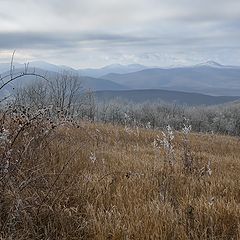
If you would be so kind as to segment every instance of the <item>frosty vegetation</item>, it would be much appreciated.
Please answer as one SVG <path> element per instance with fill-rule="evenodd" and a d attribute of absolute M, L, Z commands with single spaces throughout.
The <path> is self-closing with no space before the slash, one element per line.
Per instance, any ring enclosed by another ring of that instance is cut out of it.
<path fill-rule="evenodd" d="M 157 129 L 164 129 L 168 124 L 176 130 L 181 130 L 184 123 L 184 119 L 188 119 L 193 131 L 205 133 L 215 133 L 240 136 L 240 103 L 231 103 L 223 105 L 213 106 L 197 106 L 193 107 L 161 102 L 147 102 L 139 104 L 128 102 L 121 99 L 116 99 L 109 102 L 97 101 L 94 96 L 94 92 L 82 88 L 80 80 L 75 76 L 68 73 L 65 73 L 57 78 L 48 82 L 44 81 L 40 81 L 29 86 L 19 89 L 15 95 L 14 100 L 11 104 L 24 106 L 32 109 L 45 108 L 51 107 L 54 112 L 60 111 L 65 116 L 77 120 L 83 119 L 93 121 L 125 125 L 127 123 L 131 125 L 137 125 L 143 127 Z"/>
<path fill-rule="evenodd" d="M 113 100 L 112 102 L 104 103 L 99 103 L 96 108 L 95 119 L 99 121 L 124 124 L 125 120 L 125 113 L 128 117 L 128 121 L 132 124 L 137 124 L 140 126 L 150 126 L 155 129 L 162 129 L 169 125 L 176 130 L 181 130 L 184 123 L 184 118 L 188 119 L 193 131 L 207 133 L 216 133 L 234 135 L 240 136 L 240 103 L 235 103 L 216 106 L 199 106 L 193 107 L 164 103 L 148 103 L 148 102 L 141 104 L 128 103 L 122 100 Z"/>
<path fill-rule="evenodd" d="M 92 92 L 83 89 L 77 76 L 65 72 L 50 80 L 42 76 L 37 76 L 40 80 L 18 90 L 14 96 L 3 98 L 1 102 L 0 123 L 0 239 L 148 239 L 151 235 L 151 239 L 240 239 L 240 217 L 238 182 L 234 181 L 238 175 L 235 165 L 239 164 L 239 146 L 236 138 L 217 136 L 212 133 L 219 133 L 239 135 L 240 112 L 237 105 L 193 108 L 163 103 L 153 103 L 136 104 L 114 101 L 106 103 L 96 101 Z M 36 77 L 36 73 L 28 71 L 27 64 L 23 73 L 15 73 L 12 62 L 9 75 L 1 77 L 0 92 L 8 84 L 26 75 Z M 194 131 L 211 133 L 212 134 L 193 134 Z"/>

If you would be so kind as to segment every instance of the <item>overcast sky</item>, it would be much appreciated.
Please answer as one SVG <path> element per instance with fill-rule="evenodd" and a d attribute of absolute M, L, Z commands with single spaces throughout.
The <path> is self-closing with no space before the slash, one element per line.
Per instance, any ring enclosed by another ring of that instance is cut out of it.
<path fill-rule="evenodd" d="M 39 1 L 33 0 L 0 0 L 0 62 L 9 61 L 10 53 L 15 49 L 17 50 L 16 61 L 44 60 L 57 64 L 63 64 L 78 68 L 85 67 L 98 67 L 109 64 L 118 63 L 126 64 L 137 63 L 153 66 L 186 65 L 212 60 L 225 64 L 240 65 L 240 0 L 43 0 Z"/>

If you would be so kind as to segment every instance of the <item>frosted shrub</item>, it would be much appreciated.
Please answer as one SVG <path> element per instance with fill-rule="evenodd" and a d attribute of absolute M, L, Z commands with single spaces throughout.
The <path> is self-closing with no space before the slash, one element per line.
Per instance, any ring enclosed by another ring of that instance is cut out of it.
<path fill-rule="evenodd" d="M 95 163 L 97 159 L 95 153 L 91 152 L 90 155 L 89 159 L 90 159 L 93 164 Z"/>
<path fill-rule="evenodd" d="M 131 119 L 129 115 L 125 112 L 124 115 L 124 123 L 126 127 L 131 121 Z"/>
<path fill-rule="evenodd" d="M 37 188 L 36 181 L 42 186 L 43 192 L 50 186 L 44 183 L 51 183 L 51 177 L 40 174 L 49 163 L 44 158 L 44 162 L 40 162 L 42 159 L 39 154 L 49 148 L 52 140 L 58 135 L 53 134 L 56 127 L 62 125 L 76 124 L 69 118 L 61 118 L 60 114 L 69 111 L 68 107 L 62 108 L 58 115 L 56 112 L 56 105 L 54 109 L 50 102 L 46 104 L 33 104 L 37 99 L 33 97 L 29 102 L 25 101 L 28 95 L 24 94 L 22 101 L 18 101 L 16 96 L 10 100 L 0 99 L 1 104 L 0 113 L 0 228 L 11 235 L 11 239 L 18 239 L 15 236 L 15 230 L 22 227 L 22 222 L 28 218 L 30 224 L 30 219 L 33 218 L 33 214 L 25 212 L 20 206 L 34 210 L 40 211 L 40 208 L 48 197 L 48 193 L 42 199 Z M 29 74 L 27 66 L 23 73 L 19 73 L 14 74 L 14 68 L 11 62 L 10 74 L 5 76 L 0 76 L 0 96 L 4 91 L 4 87 L 11 83 L 16 79 L 26 75 L 27 76 L 41 77 L 47 80 L 46 78 L 33 72 Z M 36 199 L 31 203 L 31 198 L 26 197 L 28 192 L 32 192 Z M 56 184 L 60 177 L 56 177 L 55 181 L 51 184 Z M 60 173 L 60 176 L 67 165 L 67 163 Z M 73 85 L 72 91 L 75 89 Z"/>
<path fill-rule="evenodd" d="M 152 122 L 148 122 L 145 127 L 147 128 L 145 129 L 151 129 L 152 128 L 151 123 Z"/>
<path fill-rule="evenodd" d="M 0 132 L 0 141 L 2 142 L 6 142 L 8 140 L 9 132 L 10 131 L 6 130 L 3 126 Z"/>
<path fill-rule="evenodd" d="M 198 159 L 192 151 L 191 148 L 190 139 L 190 135 L 192 128 L 193 127 L 189 124 L 189 120 L 188 119 L 184 119 L 184 123 L 182 129 L 182 133 L 183 151 L 183 155 L 182 157 L 184 170 L 189 173 L 197 173 L 197 175 L 204 176 L 210 176 L 212 175 L 212 171 L 210 166 L 211 162 L 209 160 L 206 165 L 206 162 L 202 168 L 201 165 L 201 164 Z"/>
<path fill-rule="evenodd" d="M 162 131 L 162 133 L 163 137 L 161 139 L 158 135 L 157 137 L 154 141 L 153 143 L 153 147 L 156 149 L 163 150 L 164 155 L 165 157 L 165 161 L 168 161 L 170 165 L 173 165 L 175 162 L 175 156 L 173 140 L 174 140 L 174 134 L 172 128 L 168 125 L 164 131 Z"/>
<path fill-rule="evenodd" d="M 192 129 L 192 126 L 190 125 L 186 125 L 184 122 L 184 125 L 182 129 L 182 131 L 185 137 L 186 135 L 187 137 L 188 133 L 189 135 Z"/>
<path fill-rule="evenodd" d="M 174 139 L 174 134 L 172 128 L 168 125 L 166 128 L 166 130 L 162 132 L 163 136 L 163 139 L 161 143 L 166 154 L 168 160 L 171 165 L 173 165 L 175 162 L 175 157 L 173 141 Z"/>
<path fill-rule="evenodd" d="M 193 171 L 193 160 L 191 152 L 190 143 L 190 141 L 189 136 L 192 128 L 190 124 L 189 124 L 187 119 L 184 119 L 185 122 L 184 122 L 182 130 L 183 138 L 182 136 L 183 144 L 183 161 L 184 169 L 187 171 Z"/>

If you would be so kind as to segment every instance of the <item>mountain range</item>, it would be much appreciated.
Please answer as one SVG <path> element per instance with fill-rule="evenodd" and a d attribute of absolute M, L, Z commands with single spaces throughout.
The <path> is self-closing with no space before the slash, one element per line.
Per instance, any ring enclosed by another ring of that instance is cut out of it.
<path fill-rule="evenodd" d="M 228 66 L 224 66 L 214 62 L 207 62 L 207 63 L 186 67 L 164 68 L 157 68 L 145 69 L 141 71 L 125 74 L 121 74 L 111 73 L 101 77 L 104 79 L 110 80 L 123 85 L 131 89 L 160 89 L 181 91 L 190 92 L 195 92 L 205 94 L 215 95 L 240 96 L 240 67 Z"/>
<path fill-rule="evenodd" d="M 88 76 L 97 78 L 101 78 L 103 76 L 111 73 L 122 74 L 126 74 L 139 71 L 146 69 L 148 69 L 148 67 L 138 64 L 123 65 L 119 64 L 112 64 L 102 68 L 98 68 L 94 69 L 95 68 L 83 69 L 79 69 L 78 72 L 81 76 Z"/>
<path fill-rule="evenodd" d="M 196 102 L 196 104 L 215 104 L 235 100 L 236 96 L 240 96 L 240 67 L 236 66 L 225 66 L 212 61 L 191 66 L 172 67 L 168 68 L 150 67 L 137 64 L 126 65 L 114 64 L 102 68 L 76 69 L 66 66 L 60 66 L 41 61 L 36 61 L 29 64 L 29 72 L 34 71 L 39 74 L 45 75 L 49 78 L 53 78 L 58 74 L 65 71 L 78 75 L 84 89 L 90 89 L 97 92 L 97 96 L 111 96 L 113 95 L 129 99 L 129 95 L 133 94 L 135 100 L 138 99 L 138 101 L 164 98 L 164 100 L 170 101 L 167 96 L 171 96 L 171 101 L 182 103 Z M 4 92 L 10 92 L 14 86 L 23 86 L 32 81 L 32 77 L 28 76 L 24 76 L 20 81 L 20 79 L 11 85 L 5 88 Z M 0 64 L 0 73 L 7 74 L 9 70 L 9 64 L 4 63 Z M 24 64 L 15 63 L 15 72 L 21 72 L 24 68 Z M 222 97 L 216 100 L 218 98 L 211 98 L 205 95 L 220 96 L 227 96 L 232 98 Z M 181 92 L 191 93 L 182 98 Z M 201 95 L 191 95 L 198 92 Z M 165 90 L 164 93 L 159 90 Z M 200 101 L 195 99 L 203 99 Z M 100 91 L 103 91 L 101 95 Z"/>
<path fill-rule="evenodd" d="M 100 68 L 90 68 L 76 69 L 63 65 L 57 65 L 42 61 L 33 61 L 28 64 L 30 68 L 42 69 L 43 70 L 52 72 L 56 72 L 69 71 L 77 74 L 80 76 L 86 76 L 95 78 L 99 78 L 104 75 L 111 73 L 125 74 L 139 71 L 149 68 L 145 66 L 138 64 L 123 65 L 119 64 L 113 64 Z M 0 63 L 0 73 L 8 71 L 10 67 L 8 63 Z M 22 69 L 26 66 L 24 64 L 16 63 L 14 63 L 15 70 L 16 69 Z"/>

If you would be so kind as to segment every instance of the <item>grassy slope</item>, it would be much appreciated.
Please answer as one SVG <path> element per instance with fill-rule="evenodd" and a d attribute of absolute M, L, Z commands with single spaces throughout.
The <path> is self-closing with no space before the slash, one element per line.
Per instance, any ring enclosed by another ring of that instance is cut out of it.
<path fill-rule="evenodd" d="M 178 135 L 175 142 L 177 163 L 173 168 L 164 163 L 164 154 L 154 149 L 152 144 L 157 135 L 162 133 L 149 130 L 136 130 L 127 131 L 123 128 L 109 125 L 81 123 L 79 128 L 63 128 L 58 131 L 47 147 L 37 153 L 34 153 L 36 170 L 34 184 L 18 193 L 23 203 L 27 202 L 30 206 L 21 217 L 15 231 L 19 239 L 182 239 L 240 239 L 240 181 L 239 177 L 240 169 L 240 151 L 238 139 L 224 136 L 191 135 L 191 149 L 195 164 L 196 170 L 193 174 L 185 173 L 182 169 L 182 138 Z M 200 176 L 200 170 L 210 159 L 212 163 L 212 176 Z M 23 178 L 28 178 L 27 165 L 22 171 Z M 64 165 L 64 170 L 58 175 Z"/>
<path fill-rule="evenodd" d="M 209 160 L 212 161 L 213 175 L 209 177 L 202 177 L 183 174 L 179 164 L 173 169 L 163 166 L 163 159 L 153 151 L 152 143 L 157 133 L 149 131 L 142 131 L 139 136 L 135 133 L 128 134 L 120 128 L 97 126 L 101 133 L 95 133 L 94 126 L 89 126 L 88 134 L 99 136 L 94 139 L 100 138 L 99 145 L 92 146 L 92 151 L 96 152 L 97 162 L 89 173 L 92 179 L 89 184 L 94 188 L 94 196 L 87 204 L 88 219 L 91 223 L 91 232 L 100 238 L 105 239 L 111 235 L 114 239 L 126 237 L 136 239 L 151 238 L 164 239 L 185 239 L 191 236 L 195 239 L 202 239 L 208 237 L 227 238 L 238 235 L 239 216 L 239 180 L 238 176 L 240 168 L 240 155 L 239 142 L 233 138 L 217 136 L 192 136 L 192 148 L 200 165 Z M 130 178 L 125 177 L 130 170 L 134 173 Z M 114 173 L 104 178 L 101 177 L 110 172 Z M 213 204 L 208 202 L 214 197 Z M 104 158 L 105 165 L 101 164 Z M 179 156 L 178 162 L 182 161 Z M 181 154 L 177 150 L 177 155 Z"/>

